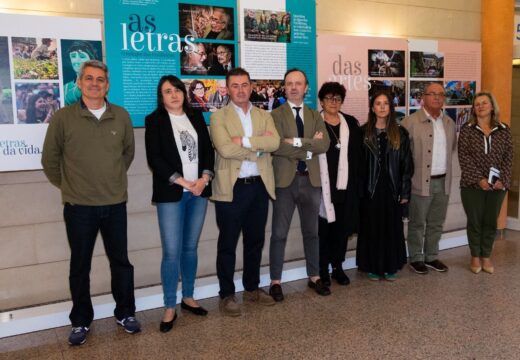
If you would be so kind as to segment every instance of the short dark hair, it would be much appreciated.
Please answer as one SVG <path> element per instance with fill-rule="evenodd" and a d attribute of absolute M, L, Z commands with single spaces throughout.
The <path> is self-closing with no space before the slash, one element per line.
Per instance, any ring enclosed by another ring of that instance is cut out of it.
<path fill-rule="evenodd" d="M 245 69 L 240 67 L 238 67 L 231 69 L 226 75 L 226 85 L 229 85 L 229 80 L 231 76 L 244 76 L 244 75 L 248 77 L 249 82 L 251 82 L 250 74 Z"/>
<path fill-rule="evenodd" d="M 345 86 L 337 82 L 326 82 L 324 83 L 323 83 L 318 93 L 318 97 L 320 101 L 323 101 L 326 95 L 339 95 L 341 98 L 342 102 L 343 102 L 346 96 L 346 91 Z"/>
<path fill-rule="evenodd" d="M 287 70 L 285 74 L 284 75 L 284 84 L 286 79 L 286 78 L 289 74 L 294 72 L 298 72 L 302 73 L 305 79 L 305 84 L 308 85 L 309 83 L 307 76 L 304 71 L 298 68 L 292 68 L 288 70 Z"/>
<path fill-rule="evenodd" d="M 169 83 L 174 87 L 182 92 L 184 96 L 183 105 L 183 111 L 188 114 L 191 110 L 191 106 L 189 101 L 185 84 L 178 78 L 173 75 L 165 75 L 160 78 L 157 88 L 157 109 L 165 109 L 164 103 L 164 99 L 162 93 L 162 87 L 165 82 Z"/>

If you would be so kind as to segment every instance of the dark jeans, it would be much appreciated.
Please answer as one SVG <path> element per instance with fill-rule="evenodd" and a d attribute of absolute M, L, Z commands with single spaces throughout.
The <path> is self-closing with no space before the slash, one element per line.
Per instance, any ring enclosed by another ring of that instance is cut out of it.
<path fill-rule="evenodd" d="M 135 314 L 135 307 L 133 273 L 133 267 L 129 262 L 127 250 L 127 222 L 126 203 L 102 206 L 94 206 L 72 205 L 67 203 L 64 207 L 64 216 L 68 239 L 71 251 L 69 282 L 73 305 L 69 318 L 73 327 L 82 326 L 89 326 L 93 319 L 94 314 L 90 294 L 90 280 L 89 276 L 93 251 L 98 231 L 101 231 L 105 250 L 110 263 L 112 294 L 116 303 L 114 314 L 116 318 L 120 320 L 124 318 Z"/>
<path fill-rule="evenodd" d="M 257 181 L 251 184 L 235 183 L 233 191 L 233 202 L 215 201 L 216 219 L 219 230 L 217 249 L 217 272 L 220 288 L 219 294 L 222 299 L 235 293 L 235 287 L 233 279 L 236 260 L 236 250 L 241 230 L 243 237 L 243 285 L 246 291 L 257 290 L 260 282 L 260 267 L 263 247 L 265 239 L 265 229 L 268 212 L 268 194 L 262 181 Z"/>

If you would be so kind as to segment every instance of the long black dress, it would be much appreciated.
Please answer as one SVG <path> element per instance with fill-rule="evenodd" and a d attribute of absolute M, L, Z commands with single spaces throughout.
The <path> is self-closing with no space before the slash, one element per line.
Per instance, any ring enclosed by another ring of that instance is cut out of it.
<path fill-rule="evenodd" d="M 348 156 L 348 164 L 349 176 L 346 190 L 340 190 L 336 188 L 340 151 L 336 146 L 340 137 L 340 124 L 333 126 L 327 123 L 326 125 L 330 140 L 330 145 L 326 154 L 328 167 L 331 198 L 335 211 L 336 221 L 329 224 L 326 219 L 319 217 L 320 265 L 320 269 L 322 273 L 328 272 L 328 264 L 339 268 L 345 259 L 348 237 L 359 230 L 359 209 L 360 187 L 359 174 L 362 158 L 362 133 L 358 121 L 355 117 L 342 113 L 349 129 Z"/>
<path fill-rule="evenodd" d="M 361 204 L 360 227 L 357 246 L 356 257 L 358 269 L 364 272 L 376 274 L 380 276 L 387 274 L 393 274 L 400 270 L 407 261 L 402 219 L 402 208 L 398 201 L 394 200 L 392 193 L 391 181 L 388 170 L 385 153 L 387 149 L 387 135 L 385 131 L 378 132 L 377 138 L 379 161 L 381 165 L 381 172 L 379 176 L 375 191 L 372 198 L 366 195 Z"/>

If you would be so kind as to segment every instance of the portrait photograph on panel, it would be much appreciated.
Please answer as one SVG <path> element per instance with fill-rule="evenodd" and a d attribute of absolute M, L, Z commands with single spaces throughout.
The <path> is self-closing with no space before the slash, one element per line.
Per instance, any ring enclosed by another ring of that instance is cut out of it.
<path fill-rule="evenodd" d="M 282 80 L 252 80 L 252 93 L 250 99 L 253 105 L 265 110 L 271 111 L 278 107 L 286 102 L 285 92 Z"/>
<path fill-rule="evenodd" d="M 8 46 L 8 37 L 0 37 L 0 124 L 12 124 L 14 120 L 13 116 L 12 103 L 12 95 L 10 75 L 9 55 Z"/>
<path fill-rule="evenodd" d="M 218 92 L 218 80 L 214 79 L 182 79 L 182 80 L 186 87 L 189 101 L 192 107 L 200 110 L 204 112 L 213 112 L 220 108 L 209 102 L 210 98 L 214 93 Z M 224 106 L 224 101 L 229 102 L 229 98 L 222 101 L 223 102 L 220 107 Z M 227 90 L 225 94 L 227 97 Z"/>
<path fill-rule="evenodd" d="M 378 92 L 383 91 L 391 95 L 392 102 L 395 107 L 402 107 L 406 105 L 406 82 L 403 80 L 371 80 L 370 83 L 369 95 L 369 99 Z"/>
<path fill-rule="evenodd" d="M 424 52 L 410 51 L 410 77 L 415 78 L 444 78 L 444 54 L 436 52 Z"/>
<path fill-rule="evenodd" d="M 62 65 L 64 99 L 65 105 L 71 105 L 80 99 L 81 93 L 76 84 L 76 80 L 82 63 L 89 60 L 102 60 L 102 45 L 101 41 L 80 40 L 61 40 L 61 67 Z"/>
<path fill-rule="evenodd" d="M 57 80 L 59 77 L 57 53 L 57 43 L 56 39 L 46 38 L 22 37 L 12 37 L 12 45 L 13 63 L 14 79 L 29 80 L 27 79 L 44 80 Z"/>
<path fill-rule="evenodd" d="M 433 82 L 431 81 L 410 81 L 409 100 L 409 107 L 417 107 L 422 106 L 422 98 L 426 87 Z M 443 87 L 443 83 L 440 81 L 434 81 L 433 83 L 437 83 Z"/>
<path fill-rule="evenodd" d="M 270 10 L 248 9 L 244 9 L 243 19 L 245 40 L 250 41 L 270 42 L 289 43 L 291 42 L 291 17 L 290 13 Z"/>
<path fill-rule="evenodd" d="M 179 35 L 184 38 L 189 35 L 196 39 L 235 40 L 234 27 L 234 8 L 203 5 L 187 4 L 179 3 Z"/>
<path fill-rule="evenodd" d="M 213 43 L 209 44 L 206 44 L 206 48 L 208 51 L 208 56 L 207 63 L 209 67 L 208 70 L 208 75 L 224 76 L 232 69 L 236 67 L 235 62 L 235 46 L 231 44 L 226 44 Z"/>
<path fill-rule="evenodd" d="M 448 81 L 445 83 L 446 105 L 472 105 L 474 96 L 476 92 L 476 81 Z"/>
<path fill-rule="evenodd" d="M 370 49 L 368 52 L 369 76 L 372 77 L 405 77 L 405 50 L 374 50 Z"/>
<path fill-rule="evenodd" d="M 49 123 L 52 116 L 61 106 L 60 102 L 59 83 L 32 83 L 15 83 L 17 120 L 21 124 L 40 124 Z"/>

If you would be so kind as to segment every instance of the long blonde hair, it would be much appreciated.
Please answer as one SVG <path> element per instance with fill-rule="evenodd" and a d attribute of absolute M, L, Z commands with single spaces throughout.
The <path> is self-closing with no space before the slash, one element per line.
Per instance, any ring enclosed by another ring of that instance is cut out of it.
<path fill-rule="evenodd" d="M 489 92 L 482 91 L 478 93 L 474 96 L 473 101 L 472 107 L 471 116 L 468 123 L 472 125 L 478 125 L 478 120 L 475 111 L 475 102 L 478 97 L 484 96 L 488 98 L 491 104 L 492 108 L 491 115 L 491 119 L 490 123 L 491 127 L 500 126 L 501 122 L 499 116 L 499 108 L 496 100 L 493 94 Z"/>

